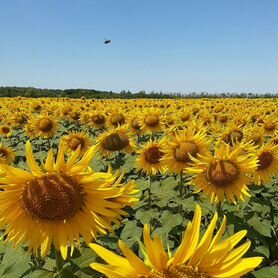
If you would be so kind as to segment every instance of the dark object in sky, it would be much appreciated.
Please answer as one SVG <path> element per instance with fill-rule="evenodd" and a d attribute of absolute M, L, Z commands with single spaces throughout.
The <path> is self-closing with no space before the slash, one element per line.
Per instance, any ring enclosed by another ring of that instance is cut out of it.
<path fill-rule="evenodd" d="M 111 43 L 111 40 L 109 40 L 105 39 L 104 42 L 104 44 L 108 44 Z"/>

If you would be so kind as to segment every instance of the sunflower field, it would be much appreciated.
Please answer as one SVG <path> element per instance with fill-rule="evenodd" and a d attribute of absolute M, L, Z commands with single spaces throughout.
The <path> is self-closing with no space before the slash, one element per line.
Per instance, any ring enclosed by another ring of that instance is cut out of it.
<path fill-rule="evenodd" d="M 235 278 L 239 277 L 262 278 L 278 278 L 278 120 L 277 99 L 164 99 L 110 100 L 55 98 L 16 98 L 0 98 L 0 227 L 1 231 L 0 252 L 0 277 L 28 277 L 33 278 L 56 277 L 163 278 Z"/>

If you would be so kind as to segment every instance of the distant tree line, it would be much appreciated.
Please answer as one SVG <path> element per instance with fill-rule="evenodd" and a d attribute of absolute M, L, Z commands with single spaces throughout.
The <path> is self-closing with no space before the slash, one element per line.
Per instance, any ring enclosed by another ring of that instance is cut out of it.
<path fill-rule="evenodd" d="M 67 97 L 72 98 L 82 98 L 80 97 L 88 98 L 103 99 L 116 98 L 123 99 L 150 98 L 163 99 L 168 98 L 172 99 L 181 98 L 243 98 L 276 98 L 278 95 L 269 93 L 262 94 L 244 93 L 228 93 L 230 92 L 220 94 L 203 92 L 199 93 L 194 92 L 188 93 L 175 92 L 173 93 L 155 92 L 153 91 L 149 92 L 141 91 L 134 93 L 124 90 L 119 93 L 114 92 L 110 91 L 102 91 L 91 89 L 67 89 L 63 90 L 57 89 L 41 89 L 30 87 L 0 87 L 0 97 L 14 97 L 18 96 L 39 98 L 42 97 L 58 97 L 63 98 Z"/>

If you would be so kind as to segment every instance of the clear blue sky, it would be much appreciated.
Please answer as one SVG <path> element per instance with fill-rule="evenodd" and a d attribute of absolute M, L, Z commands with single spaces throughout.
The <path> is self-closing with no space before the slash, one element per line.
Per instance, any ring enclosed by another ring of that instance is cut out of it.
<path fill-rule="evenodd" d="M 128 90 L 135 92 L 142 90 L 196 92 L 278 92 L 278 0 L 123 0 L 0 0 L 0 86 L 31 86 L 43 88 L 90 88 L 115 91 Z M 112 39 L 112 44 L 104 45 L 104 38 Z"/>

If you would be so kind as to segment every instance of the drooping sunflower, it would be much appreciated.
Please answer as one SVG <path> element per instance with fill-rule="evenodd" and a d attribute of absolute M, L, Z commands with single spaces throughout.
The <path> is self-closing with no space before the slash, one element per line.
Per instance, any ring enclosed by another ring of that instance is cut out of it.
<path fill-rule="evenodd" d="M 141 170 L 147 174 L 150 175 L 155 175 L 158 173 L 162 173 L 166 172 L 168 168 L 167 169 L 166 163 L 162 159 L 164 155 L 165 144 L 164 140 L 156 141 L 150 140 L 150 141 L 143 145 L 137 152 L 139 155 L 136 160 L 136 166 L 137 170 Z"/>
<path fill-rule="evenodd" d="M 193 129 L 188 129 L 175 135 L 171 136 L 164 149 L 165 154 L 162 159 L 165 163 L 169 169 L 171 171 L 175 173 L 180 173 L 187 167 L 192 163 L 190 156 L 197 157 L 198 154 L 205 156 L 209 153 L 209 143 L 204 132 L 194 132 Z"/>
<path fill-rule="evenodd" d="M 40 114 L 40 115 L 29 120 L 28 124 L 31 136 L 32 137 L 40 137 L 46 139 L 51 137 L 57 132 L 58 128 L 58 123 L 55 117 L 47 115 L 48 114 Z"/>
<path fill-rule="evenodd" d="M 15 157 L 15 153 L 10 147 L 4 146 L 1 142 L 0 145 L 0 164 L 10 164 L 14 161 Z"/>
<path fill-rule="evenodd" d="M 72 253 L 75 243 L 79 246 L 80 237 L 84 238 L 85 242 L 88 243 L 99 234 L 105 234 L 107 230 L 111 231 L 113 222 L 119 224 L 120 217 L 128 215 L 122 208 L 132 205 L 137 199 L 137 190 L 134 181 L 124 184 L 120 184 L 121 178 L 114 175 L 110 171 L 106 173 L 93 172 L 88 166 L 95 153 L 95 147 L 91 147 L 79 161 L 79 147 L 68 160 L 64 161 L 64 149 L 61 143 L 58 152 L 56 162 L 54 160 L 54 155 L 51 149 L 42 168 L 37 163 L 33 155 L 31 144 L 27 141 L 26 148 L 27 163 L 31 172 L 26 171 L 3 164 L 0 165 L 1 173 L 0 186 L 4 191 L 0 191 L 0 227 L 5 229 L 4 238 L 15 245 L 28 243 L 29 250 L 36 251 L 40 250 L 42 256 L 48 254 L 52 243 L 61 252 L 63 259 L 67 257 L 69 243 Z"/>
<path fill-rule="evenodd" d="M 210 196 L 212 202 L 218 203 L 219 202 L 223 202 L 225 198 L 230 202 L 236 203 L 239 199 L 244 201 L 244 196 L 250 197 L 248 185 L 251 181 L 251 175 L 257 169 L 258 161 L 257 157 L 252 153 L 248 153 L 244 152 L 246 146 L 243 144 L 238 144 L 232 148 L 227 144 L 223 143 L 218 147 L 216 147 L 214 155 L 199 156 L 198 158 L 191 157 L 194 162 L 191 167 L 187 168 L 187 173 L 194 175 L 192 179 L 192 184 L 198 188 L 197 192 L 201 191 Z"/>
<path fill-rule="evenodd" d="M 260 185 L 268 183 L 271 179 L 273 177 L 278 174 L 278 145 L 276 145 L 272 142 L 266 143 L 268 144 L 263 145 L 258 149 L 257 154 L 259 162 L 258 168 L 257 169 L 254 173 L 254 178 L 256 183 Z"/>
<path fill-rule="evenodd" d="M 248 273 L 258 266 L 259 266 L 263 259 L 262 257 L 258 257 L 242 258 L 251 246 L 251 242 L 248 241 L 238 246 L 238 243 L 246 236 L 247 231 L 243 230 L 223 240 L 222 237 L 226 228 L 226 216 L 215 236 L 213 234 L 217 224 L 218 216 L 217 211 L 214 215 L 209 226 L 200 241 L 200 230 L 202 213 L 199 205 L 197 204 L 193 220 L 189 222 L 186 229 L 181 243 L 173 255 L 171 253 L 164 250 L 161 237 L 155 236 L 153 240 L 150 235 L 150 227 L 146 224 L 143 232 L 144 244 L 140 244 L 141 249 L 144 256 L 144 260 L 136 256 L 127 246 L 123 241 L 119 240 L 119 246 L 124 256 L 120 256 L 95 243 L 89 245 L 108 265 L 97 263 L 91 263 L 91 267 L 110 278 L 221 278 L 238 278 Z"/>
<path fill-rule="evenodd" d="M 128 133 L 126 128 L 124 127 L 119 127 L 103 133 L 97 138 L 97 148 L 99 153 L 104 157 L 108 157 L 112 155 L 113 153 L 118 152 L 126 152 L 128 153 L 135 149 L 135 144 L 132 138 Z"/>
<path fill-rule="evenodd" d="M 62 138 L 62 142 L 66 151 L 66 152 L 71 153 L 76 151 L 79 146 L 80 146 L 80 154 L 84 154 L 92 145 L 92 140 L 87 133 L 83 132 L 71 132 L 64 136 Z"/>

